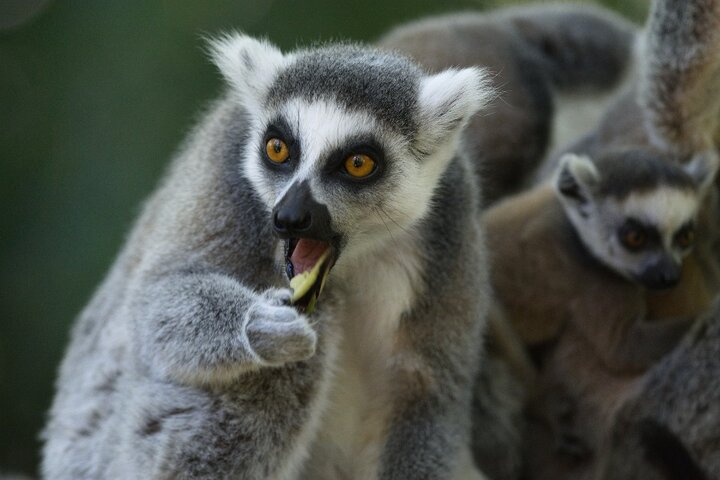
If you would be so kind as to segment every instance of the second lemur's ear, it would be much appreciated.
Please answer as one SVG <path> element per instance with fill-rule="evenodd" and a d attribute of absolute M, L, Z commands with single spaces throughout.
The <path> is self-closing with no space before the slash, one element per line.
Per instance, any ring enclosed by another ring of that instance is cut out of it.
<path fill-rule="evenodd" d="M 555 188 L 561 200 L 581 205 L 586 204 L 592 197 L 594 192 L 600 181 L 600 175 L 595 165 L 589 157 L 577 155 L 572 153 L 567 153 L 561 157 L 560 162 L 554 182 Z"/>
<path fill-rule="evenodd" d="M 720 165 L 720 161 L 718 154 L 715 150 L 711 150 L 694 155 L 691 161 L 684 166 L 685 172 L 690 175 L 703 193 L 714 183 Z"/>
<path fill-rule="evenodd" d="M 246 35 L 238 33 L 231 33 L 211 40 L 209 49 L 212 59 L 227 82 L 233 89 L 242 103 L 248 108 L 256 107 L 263 102 L 264 98 L 279 72 L 284 66 L 287 60 L 281 51 L 267 41 L 255 39 Z"/>
<path fill-rule="evenodd" d="M 485 71 L 479 68 L 467 68 L 463 69 L 451 69 L 423 78 L 420 83 L 419 96 L 419 115 L 418 150 L 432 152 L 438 147 L 455 139 L 455 134 L 459 132 L 473 114 L 487 104 L 494 94 Z"/>

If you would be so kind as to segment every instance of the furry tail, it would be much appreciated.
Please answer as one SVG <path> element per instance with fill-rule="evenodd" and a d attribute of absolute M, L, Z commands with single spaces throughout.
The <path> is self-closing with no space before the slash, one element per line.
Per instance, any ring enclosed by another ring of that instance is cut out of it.
<path fill-rule="evenodd" d="M 646 459 L 658 469 L 663 472 L 666 480 L 707 480 L 708 478 L 678 437 L 664 425 L 652 419 L 645 419 L 640 422 L 639 427 L 641 443 L 644 449 Z"/>
<path fill-rule="evenodd" d="M 483 113 L 475 115 L 466 129 L 463 139 L 466 155 L 474 162 L 483 194 L 483 205 L 488 205 L 511 193 L 522 189 L 529 175 L 545 157 L 553 136 L 553 121 L 559 111 L 555 104 L 559 93 L 587 93 L 593 96 L 613 92 L 630 71 L 634 50 L 636 30 L 630 23 L 609 12 L 586 6 L 540 4 L 500 9 L 485 13 L 465 13 L 424 19 L 396 28 L 378 41 L 379 45 L 408 55 L 432 72 L 452 67 L 483 65 L 492 73 L 493 85 L 500 94 Z M 597 118 L 593 117 L 583 123 L 588 131 L 594 124 Z"/>
<path fill-rule="evenodd" d="M 716 91 L 720 81 L 720 0 L 656 0 L 653 5 L 642 41 L 642 62 L 641 67 L 640 102 L 646 112 L 646 126 L 653 142 L 662 148 L 670 148 L 683 153 L 706 149 L 717 134 L 720 117 L 720 98 Z"/>
<path fill-rule="evenodd" d="M 553 86 L 561 92 L 569 92 L 577 90 L 606 90 L 614 88 L 628 73 L 632 64 L 636 32 L 636 28 L 632 23 L 609 11 L 587 6 L 576 6 L 563 4 L 554 6 L 543 5 L 538 7 L 512 9 L 507 12 L 507 20 L 514 25 L 517 32 L 522 38 Z"/>

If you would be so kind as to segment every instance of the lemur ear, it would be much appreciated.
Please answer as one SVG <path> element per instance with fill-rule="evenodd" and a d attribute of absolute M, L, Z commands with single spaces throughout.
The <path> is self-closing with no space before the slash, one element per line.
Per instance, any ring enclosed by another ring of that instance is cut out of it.
<path fill-rule="evenodd" d="M 683 167 L 686 173 L 691 176 L 702 192 L 704 192 L 714 183 L 720 164 L 720 159 L 716 150 L 711 150 L 694 155 L 690 162 Z"/>
<path fill-rule="evenodd" d="M 281 68 L 285 65 L 287 60 L 281 51 L 267 41 L 255 39 L 246 35 L 235 32 L 210 40 L 209 48 L 211 57 L 225 79 L 238 95 L 241 102 L 247 107 L 252 107 L 261 103 Z"/>
<path fill-rule="evenodd" d="M 418 137 L 419 149 L 430 152 L 439 146 L 453 140 L 455 136 L 467 122 L 471 116 L 488 103 L 494 93 L 489 81 L 487 73 L 482 68 L 466 68 L 464 69 L 451 69 L 423 78 L 420 84 L 419 99 L 420 131 Z"/>
<path fill-rule="evenodd" d="M 591 199 L 596 188 L 600 180 L 600 175 L 595 165 L 589 157 L 577 155 L 572 153 L 567 153 L 561 157 L 560 162 L 554 182 L 556 190 L 561 199 L 582 205 L 587 203 Z"/>

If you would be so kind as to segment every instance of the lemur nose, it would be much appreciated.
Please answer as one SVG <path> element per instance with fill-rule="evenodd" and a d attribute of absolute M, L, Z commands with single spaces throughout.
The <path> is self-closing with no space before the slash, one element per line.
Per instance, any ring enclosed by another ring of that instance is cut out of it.
<path fill-rule="evenodd" d="M 319 203 L 314 199 L 308 182 L 300 182 L 291 186 L 282 198 L 278 202 L 273 211 L 271 219 L 275 233 L 282 238 L 300 237 L 321 240 L 327 240 L 335 236 L 332 230 L 330 216 L 327 206 Z"/>
<path fill-rule="evenodd" d="M 653 289 L 665 289 L 673 287 L 679 282 L 681 274 L 681 266 L 668 258 L 664 258 L 646 268 L 640 277 L 641 282 L 648 288 Z"/>
<path fill-rule="evenodd" d="M 673 272 L 661 272 L 659 280 L 659 285 L 663 288 L 670 288 L 676 285 L 679 280 L 679 276 Z"/>
<path fill-rule="evenodd" d="M 290 209 L 286 208 L 277 210 L 273 217 L 273 222 L 275 230 L 279 233 L 301 233 L 309 230 L 312 224 L 312 216 L 310 212 L 304 211 L 294 208 Z"/>

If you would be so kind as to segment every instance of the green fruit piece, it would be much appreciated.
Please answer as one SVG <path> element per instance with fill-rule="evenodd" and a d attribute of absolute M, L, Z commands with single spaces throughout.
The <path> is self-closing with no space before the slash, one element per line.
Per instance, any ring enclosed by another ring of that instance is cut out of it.
<path fill-rule="evenodd" d="M 291 303 L 295 303 L 306 295 L 316 283 L 320 272 L 324 264 L 326 263 L 330 256 L 330 248 L 323 253 L 311 270 L 304 272 L 293 277 L 290 282 L 290 286 L 293 290 L 293 294 L 291 299 Z M 323 270 L 322 283 L 329 272 L 329 267 Z"/>

